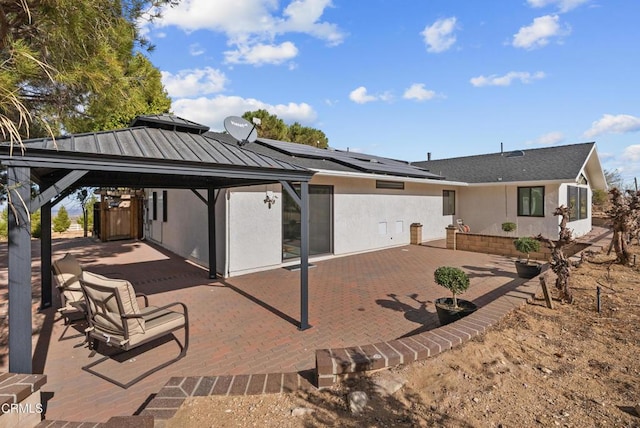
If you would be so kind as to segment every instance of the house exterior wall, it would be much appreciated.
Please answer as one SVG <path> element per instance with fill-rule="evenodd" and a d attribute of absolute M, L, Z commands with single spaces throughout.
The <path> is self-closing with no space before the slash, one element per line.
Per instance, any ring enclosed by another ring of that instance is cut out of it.
<path fill-rule="evenodd" d="M 311 185 L 333 185 L 333 255 L 344 255 L 410 244 L 410 226 L 413 222 L 422 224 L 422 241 L 445 238 L 445 227 L 454 221 L 455 215 L 443 215 L 442 190 L 456 190 L 456 206 L 459 206 L 458 187 L 406 182 L 404 190 L 386 189 L 376 189 L 376 179 L 317 176 L 311 181 Z M 233 276 L 282 266 L 282 188 L 279 183 L 222 190 L 216 205 L 216 240 L 218 272 L 226 276 Z M 168 222 L 162 222 L 162 200 L 158 199 L 158 220 L 151 220 L 151 194 L 155 190 L 161 198 L 162 189 L 147 189 L 149 196 L 147 238 L 178 254 L 188 258 L 204 266 L 208 266 L 207 206 L 188 190 L 169 190 L 167 194 L 168 210 Z M 264 201 L 267 190 L 278 197 L 270 209 Z"/>
<path fill-rule="evenodd" d="M 442 205 L 442 189 L 457 190 L 451 186 L 406 182 L 403 190 L 376 188 L 376 180 L 372 179 L 317 176 L 312 179 L 311 184 L 333 185 L 334 189 L 333 207 L 334 211 L 334 255 L 342 255 L 402 245 L 410 244 L 410 224 L 415 223 L 422 223 L 422 241 L 445 238 L 445 227 L 453 222 L 453 215 L 443 216 Z M 389 181 L 396 181 L 392 177 Z"/>
<path fill-rule="evenodd" d="M 517 216 L 517 193 L 518 185 L 504 185 L 472 186 L 461 189 L 460 217 L 470 226 L 471 232 L 480 234 L 504 236 L 534 236 L 540 234 L 557 240 L 559 219 L 553 216 L 553 212 L 559 205 L 559 184 L 545 184 L 544 217 Z M 512 232 L 503 232 L 501 226 L 505 222 L 514 222 L 518 228 Z"/>
<path fill-rule="evenodd" d="M 567 183 L 546 183 L 545 189 L 544 217 L 517 216 L 517 193 L 518 185 L 501 185 L 471 186 L 460 189 L 460 216 L 466 224 L 470 226 L 471 232 L 488 235 L 509 236 L 535 236 L 540 234 L 551 239 L 558 239 L 560 218 L 553 215 L 555 209 L 561 205 L 567 206 Z M 569 222 L 568 226 L 573 232 L 574 238 L 587 234 L 591 229 L 591 209 L 592 191 L 588 189 L 588 218 L 580 220 Z M 517 229 L 512 232 L 502 232 L 501 225 L 505 222 L 511 222 L 516 223 Z M 569 184 L 575 186 L 589 188 L 585 185 Z M 540 184 L 527 184 L 534 187 Z"/>
<path fill-rule="evenodd" d="M 173 252 L 204 266 L 208 267 L 209 261 L 207 206 L 189 190 L 175 189 L 167 190 L 167 222 L 162 221 L 162 189 L 147 189 L 147 207 L 145 231 L 145 238 L 162 246 Z M 226 260 L 224 243 L 226 234 L 225 223 L 225 216 L 224 189 L 216 201 L 216 258 L 217 270 L 221 272 Z M 157 220 L 152 220 L 152 194 L 155 190 L 158 195 L 158 211 Z M 207 191 L 198 190 L 200 194 L 207 200 Z"/>

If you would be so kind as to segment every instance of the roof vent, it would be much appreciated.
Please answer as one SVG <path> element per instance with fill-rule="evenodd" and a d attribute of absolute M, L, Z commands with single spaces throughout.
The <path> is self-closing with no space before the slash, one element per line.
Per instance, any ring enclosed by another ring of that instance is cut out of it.
<path fill-rule="evenodd" d="M 509 152 L 506 156 L 507 157 L 522 157 L 525 155 L 524 151 L 520 150 L 516 150 L 516 151 Z"/>

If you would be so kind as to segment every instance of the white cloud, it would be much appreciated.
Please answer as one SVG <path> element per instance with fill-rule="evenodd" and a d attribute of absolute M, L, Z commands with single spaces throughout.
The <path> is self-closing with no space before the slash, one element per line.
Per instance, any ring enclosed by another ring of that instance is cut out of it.
<path fill-rule="evenodd" d="M 361 86 L 350 92 L 349 97 L 352 101 L 359 104 L 363 104 L 374 101 L 378 100 L 378 97 L 373 95 L 368 94 L 366 87 Z"/>
<path fill-rule="evenodd" d="M 563 28 L 560 24 L 558 15 L 545 15 L 534 19 L 531 25 L 520 28 L 517 34 L 514 35 L 512 45 L 517 48 L 532 49 L 539 48 L 547 45 L 552 37 L 558 37 L 566 35 L 570 33 L 570 27 L 566 25 Z"/>
<path fill-rule="evenodd" d="M 308 103 L 269 104 L 253 98 L 244 98 L 237 96 L 229 96 L 219 95 L 212 98 L 200 97 L 195 99 L 183 98 L 172 102 L 172 109 L 176 115 L 210 126 L 214 130 L 223 131 L 222 124 L 225 118 L 232 115 L 241 116 L 244 112 L 264 109 L 282 119 L 287 123 L 292 123 L 296 121 L 304 125 L 312 125 L 318 116 L 315 110 Z"/>
<path fill-rule="evenodd" d="M 433 91 L 425 88 L 425 85 L 421 83 L 414 83 L 407 89 L 404 91 L 403 98 L 407 99 L 411 99 L 421 101 L 429 100 L 435 97 L 436 93 Z"/>
<path fill-rule="evenodd" d="M 591 0 L 527 0 L 527 2 L 531 7 L 536 8 L 541 8 L 546 6 L 553 5 L 558 7 L 559 12 L 567 12 L 577 7 L 590 1 Z"/>
<path fill-rule="evenodd" d="M 604 114 L 601 119 L 593 122 L 591 128 L 584 133 L 585 137 L 590 138 L 607 133 L 627 133 L 640 131 L 640 117 L 634 117 L 636 116 L 622 114 L 618 115 Z"/>
<path fill-rule="evenodd" d="M 197 43 L 196 43 L 189 45 L 189 51 L 190 55 L 195 56 L 199 56 L 205 53 L 205 49 Z"/>
<path fill-rule="evenodd" d="M 274 44 L 275 38 L 290 33 L 302 33 L 326 41 L 329 46 L 341 44 L 346 35 L 337 25 L 321 20 L 326 9 L 333 6 L 331 0 L 292 0 L 282 9 L 278 0 L 191 0 L 181 2 L 176 7 L 164 8 L 162 17 L 151 24 L 141 20 L 140 25 L 144 34 L 150 32 L 150 27 L 159 28 L 174 26 L 188 32 L 199 30 L 206 30 L 223 33 L 227 36 L 229 45 L 237 49 L 234 58 L 237 63 L 258 64 L 259 55 L 248 58 L 241 58 L 242 53 L 253 53 L 265 46 L 283 46 L 287 41 L 278 45 Z M 280 63 L 271 61 L 272 56 L 264 55 L 268 63 Z M 286 52 L 291 55 L 292 50 Z"/>
<path fill-rule="evenodd" d="M 456 41 L 456 37 L 453 33 L 455 30 L 457 21 L 455 17 L 450 17 L 437 20 L 430 26 L 426 26 L 424 30 L 420 33 L 424 38 L 424 40 L 427 45 L 427 51 L 435 53 L 443 52 L 451 48 Z"/>
<path fill-rule="evenodd" d="M 638 145 L 631 145 L 626 147 L 623 153 L 623 158 L 627 160 L 635 163 L 640 162 L 640 144 L 636 144 Z"/>
<path fill-rule="evenodd" d="M 285 42 L 279 45 L 258 44 L 250 45 L 239 45 L 237 50 L 224 52 L 226 63 L 239 64 L 250 64 L 254 65 L 271 64 L 280 64 L 297 56 L 298 50 L 296 46 L 290 42 Z"/>
<path fill-rule="evenodd" d="M 535 140 L 526 142 L 527 145 L 547 146 L 551 146 L 556 145 L 565 140 L 565 136 L 562 132 L 558 131 L 554 131 L 542 135 Z"/>
<path fill-rule="evenodd" d="M 495 75 L 472 77 L 469 82 L 475 87 L 492 86 L 509 86 L 514 80 L 518 80 L 522 83 L 530 83 L 534 80 L 538 80 L 546 77 L 545 73 L 540 71 L 535 73 L 511 71 L 502 76 Z"/>
<path fill-rule="evenodd" d="M 206 67 L 202 69 L 189 69 L 181 70 L 175 74 L 164 71 L 161 72 L 162 78 L 162 82 L 170 96 L 175 98 L 196 96 L 209 94 L 223 91 L 227 80 L 225 74 L 217 70 L 210 67 Z"/>

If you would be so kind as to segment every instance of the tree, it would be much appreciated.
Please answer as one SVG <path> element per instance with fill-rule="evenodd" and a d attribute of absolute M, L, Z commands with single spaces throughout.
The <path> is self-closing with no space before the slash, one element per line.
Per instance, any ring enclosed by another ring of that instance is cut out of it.
<path fill-rule="evenodd" d="M 263 109 L 251 112 L 246 112 L 241 116 L 245 119 L 251 122 L 252 118 L 258 118 L 262 121 L 259 127 L 259 135 L 262 137 L 277 140 L 285 140 L 287 137 L 287 126 L 282 119 L 278 118 L 276 115 L 272 115 Z"/>
<path fill-rule="evenodd" d="M 551 251 L 551 255 L 550 266 L 552 270 L 556 275 L 555 287 L 559 290 L 561 300 L 572 304 L 573 296 L 570 287 L 571 264 L 568 258 L 564 253 L 563 248 L 574 242 L 571 229 L 567 228 L 567 223 L 569 220 L 569 207 L 561 206 L 554 211 L 554 216 L 561 216 L 559 239 L 556 241 L 543 237 L 540 233 L 535 239 L 545 243 Z"/>
<path fill-rule="evenodd" d="M 60 233 L 66 231 L 70 227 L 71 223 L 68 213 L 65 207 L 61 206 L 57 214 L 53 220 L 53 230 Z"/>
<path fill-rule="evenodd" d="M 294 122 L 288 129 L 287 141 L 307 145 L 320 148 L 328 148 L 328 139 L 323 131 L 314 128 L 303 126 L 299 122 Z"/>
<path fill-rule="evenodd" d="M 24 138 L 58 135 L 63 132 L 81 132 L 113 129 L 128 125 L 136 115 L 169 112 L 170 100 L 162 86 L 160 73 L 137 48 L 152 48 L 140 34 L 139 24 L 144 18 L 154 19 L 160 16 L 161 6 L 176 6 L 178 0 L 0 0 L 0 139 L 20 146 Z M 0 166 L 0 201 L 6 198 L 6 173 Z"/>
<path fill-rule="evenodd" d="M 612 241 L 608 253 L 609 255 L 612 248 L 616 251 L 617 262 L 624 265 L 629 265 L 631 258 L 631 253 L 627 245 L 633 237 L 639 238 L 640 234 L 640 192 L 636 191 L 631 191 L 623 192 L 615 187 L 610 190 L 611 202 L 611 206 L 607 213 L 612 221 L 613 234 Z"/>
<path fill-rule="evenodd" d="M 78 190 L 75 194 L 75 198 L 79 203 L 81 207 L 82 211 L 82 217 L 77 220 L 79 224 L 83 225 L 84 237 L 88 237 L 88 230 L 89 226 L 93 224 L 93 206 L 97 199 L 94 194 L 92 188 L 83 188 Z"/>
<path fill-rule="evenodd" d="M 259 137 L 285 141 L 308 145 L 315 147 L 324 148 L 328 147 L 328 139 L 322 131 L 314 128 L 303 126 L 299 123 L 295 121 L 291 126 L 286 125 L 284 121 L 276 116 L 269 113 L 263 109 L 251 112 L 246 112 L 241 116 L 249 121 L 254 118 L 258 118 L 262 121 L 259 127 Z"/>
<path fill-rule="evenodd" d="M 148 8 L 161 4 L 174 5 L 176 1 L 114 0 L 26 0 L 20 1 L 0 0 L 0 132 L 13 143 L 21 142 L 23 138 L 57 134 L 64 130 L 77 129 L 83 121 L 100 111 L 102 115 L 122 116 L 123 111 L 134 114 L 126 108 L 130 97 L 140 104 L 138 98 L 148 100 L 146 107 L 158 109 L 158 113 L 168 110 L 168 98 L 159 83 L 159 74 L 150 73 L 150 65 L 140 53 L 134 53 L 134 47 L 148 45 L 139 33 L 138 22 Z M 148 97 L 148 91 L 156 91 L 155 96 Z M 110 123 L 108 119 L 102 118 L 100 123 Z"/>
<path fill-rule="evenodd" d="M 612 170 L 604 170 L 605 178 L 607 183 L 610 188 L 615 187 L 623 191 L 624 185 L 624 180 L 619 170 L 614 169 Z"/>

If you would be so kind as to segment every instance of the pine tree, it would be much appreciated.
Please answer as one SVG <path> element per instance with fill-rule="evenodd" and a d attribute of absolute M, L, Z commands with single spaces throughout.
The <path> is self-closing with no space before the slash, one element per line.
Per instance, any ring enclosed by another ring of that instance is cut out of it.
<path fill-rule="evenodd" d="M 70 227 L 71 223 L 68 213 L 65 207 L 61 206 L 57 214 L 53 220 L 53 230 L 60 233 L 66 231 Z"/>

